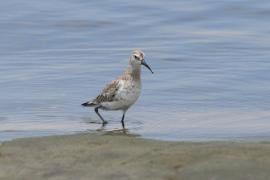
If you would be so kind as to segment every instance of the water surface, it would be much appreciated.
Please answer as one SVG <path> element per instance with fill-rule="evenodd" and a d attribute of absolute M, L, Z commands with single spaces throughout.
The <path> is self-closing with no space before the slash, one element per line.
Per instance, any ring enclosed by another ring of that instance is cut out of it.
<path fill-rule="evenodd" d="M 189 1 L 171 1 L 167 2 L 152 0 L 146 1 L 97 1 L 31 0 L 25 1 L 14 0 L 1 2 L 0 11 L 0 123 L 0 141 L 21 137 L 38 136 L 100 130 L 109 131 L 121 128 L 121 112 L 101 112 L 110 123 L 104 128 L 98 124 L 99 120 L 94 111 L 80 107 L 81 103 L 96 96 L 103 86 L 121 73 L 127 65 L 128 56 L 132 49 L 139 48 L 145 51 L 147 61 L 155 72 L 154 76 L 146 69 L 142 69 L 143 89 L 140 99 L 128 112 L 126 118 L 126 125 L 130 133 L 138 134 L 147 138 L 174 140 L 201 140 L 266 138 L 270 137 L 270 77 L 269 73 L 270 65 L 270 2 L 266 1 L 206 1 L 193 0 Z"/>

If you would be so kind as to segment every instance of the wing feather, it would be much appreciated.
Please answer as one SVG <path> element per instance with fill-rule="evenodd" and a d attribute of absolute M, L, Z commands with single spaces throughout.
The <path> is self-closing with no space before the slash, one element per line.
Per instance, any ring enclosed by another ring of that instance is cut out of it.
<path fill-rule="evenodd" d="M 104 89 L 102 91 L 94 100 L 90 101 L 87 102 L 82 104 L 84 106 L 95 106 L 100 104 L 104 102 L 110 102 L 115 100 L 115 96 L 118 90 L 120 85 L 119 80 L 115 80 L 106 85 Z"/>

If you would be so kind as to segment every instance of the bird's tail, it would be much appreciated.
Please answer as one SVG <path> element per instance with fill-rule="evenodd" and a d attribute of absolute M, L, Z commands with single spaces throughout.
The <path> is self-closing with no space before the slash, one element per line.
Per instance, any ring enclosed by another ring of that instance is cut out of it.
<path fill-rule="evenodd" d="M 88 101 L 80 105 L 87 107 L 93 107 L 97 105 L 91 101 Z"/>

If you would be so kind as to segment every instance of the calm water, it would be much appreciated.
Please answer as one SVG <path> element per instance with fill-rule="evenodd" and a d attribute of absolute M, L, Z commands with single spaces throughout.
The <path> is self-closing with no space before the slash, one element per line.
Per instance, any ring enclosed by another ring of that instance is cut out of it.
<path fill-rule="evenodd" d="M 138 47 L 145 51 L 147 61 L 155 72 L 153 76 L 147 69 L 143 69 L 143 91 L 139 100 L 134 107 L 129 110 L 126 117 L 126 125 L 130 133 L 138 134 L 148 138 L 175 140 L 199 140 L 269 138 L 270 134 L 270 10 L 270 1 L 235 0 L 209 1 L 194 0 L 188 1 L 159 1 L 153 0 L 117 1 L 62 0 L 52 1 L 30 0 L 26 1 L 13 0 L 0 2 L 0 141 L 21 137 L 38 136 L 100 130 L 107 131 L 121 129 L 121 112 L 102 112 L 109 123 L 104 129 L 98 124 L 99 120 L 94 111 L 81 107 L 81 103 L 96 96 L 104 84 L 120 74 L 127 65 L 127 60 L 131 50 Z"/>

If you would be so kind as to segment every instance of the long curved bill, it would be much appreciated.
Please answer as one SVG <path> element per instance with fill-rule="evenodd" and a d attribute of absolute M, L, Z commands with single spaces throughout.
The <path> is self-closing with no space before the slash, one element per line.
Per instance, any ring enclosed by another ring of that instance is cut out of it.
<path fill-rule="evenodd" d="M 154 73 L 150 67 L 145 61 L 144 59 L 141 63 L 143 65 L 150 70 L 152 74 Z"/>

